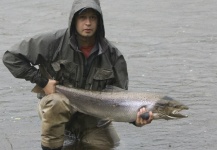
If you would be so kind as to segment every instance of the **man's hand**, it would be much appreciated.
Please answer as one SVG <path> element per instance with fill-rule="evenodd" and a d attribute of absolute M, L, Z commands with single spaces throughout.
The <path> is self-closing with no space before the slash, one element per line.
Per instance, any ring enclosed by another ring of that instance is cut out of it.
<path fill-rule="evenodd" d="M 137 114 L 137 118 L 135 122 L 135 125 L 139 127 L 141 127 L 147 124 L 151 123 L 151 122 L 153 119 L 153 115 L 151 111 L 149 111 L 149 116 L 148 120 L 146 120 L 140 117 L 140 115 L 146 112 L 147 112 L 145 108 L 143 108 L 145 107 L 141 108 Z"/>
<path fill-rule="evenodd" d="M 58 81 L 49 79 L 48 83 L 47 84 L 43 89 L 46 95 L 48 95 L 54 93 L 55 93 L 55 87 L 57 83 L 58 85 Z"/>

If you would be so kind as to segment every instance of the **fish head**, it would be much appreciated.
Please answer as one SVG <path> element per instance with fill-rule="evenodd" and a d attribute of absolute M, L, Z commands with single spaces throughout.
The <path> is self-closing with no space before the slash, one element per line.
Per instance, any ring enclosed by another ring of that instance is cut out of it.
<path fill-rule="evenodd" d="M 188 106 L 185 105 L 169 97 L 164 97 L 162 98 L 158 101 L 156 103 L 152 111 L 153 113 L 154 119 L 164 119 L 169 120 L 174 119 L 185 118 L 189 116 L 180 113 L 180 111 L 184 110 L 188 110 L 189 109 Z"/>

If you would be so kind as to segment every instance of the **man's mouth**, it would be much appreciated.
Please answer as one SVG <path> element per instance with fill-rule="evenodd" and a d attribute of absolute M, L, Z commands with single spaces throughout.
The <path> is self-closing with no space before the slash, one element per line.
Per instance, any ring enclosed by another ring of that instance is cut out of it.
<path fill-rule="evenodd" d="M 93 30 L 89 29 L 84 29 L 85 32 L 91 32 Z"/>

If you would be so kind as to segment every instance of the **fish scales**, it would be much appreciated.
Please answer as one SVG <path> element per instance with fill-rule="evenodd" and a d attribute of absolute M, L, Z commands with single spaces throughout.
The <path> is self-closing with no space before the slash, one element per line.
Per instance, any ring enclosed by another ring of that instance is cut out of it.
<path fill-rule="evenodd" d="M 148 111 L 153 111 L 154 119 L 167 119 L 171 112 L 171 110 L 168 110 L 168 107 L 171 107 L 173 103 L 175 104 L 177 108 L 173 110 L 172 111 L 176 113 L 177 116 L 174 118 L 181 117 L 185 117 L 177 114 L 181 109 L 186 109 L 188 107 L 170 98 L 165 100 L 164 97 L 156 94 L 150 93 L 134 92 L 130 92 L 125 90 L 116 92 L 117 91 L 110 91 L 106 92 L 102 91 L 93 91 L 71 88 L 66 87 L 59 85 L 56 86 L 56 91 L 65 95 L 70 101 L 73 106 L 79 111 L 86 114 L 94 116 L 99 118 L 106 119 L 118 122 L 131 122 L 136 120 L 138 110 L 143 107 L 146 107 Z M 179 104 L 182 108 L 177 109 Z"/>

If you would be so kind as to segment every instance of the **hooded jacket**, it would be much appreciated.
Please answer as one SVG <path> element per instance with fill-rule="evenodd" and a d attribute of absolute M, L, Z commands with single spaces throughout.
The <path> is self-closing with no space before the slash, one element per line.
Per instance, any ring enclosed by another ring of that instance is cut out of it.
<path fill-rule="evenodd" d="M 75 0 L 72 7 L 69 19 L 69 25 L 67 29 L 59 30 L 53 33 L 42 34 L 31 38 L 13 46 L 10 50 L 6 51 L 3 57 L 3 61 L 5 65 L 13 75 L 14 77 L 24 79 L 33 83 L 35 83 L 41 87 L 45 87 L 48 81 L 47 77 L 42 75 L 41 71 L 35 66 L 43 67 L 54 79 L 59 80 L 61 84 L 72 87 L 88 89 L 89 90 L 101 90 L 107 85 L 113 85 L 124 89 L 128 89 L 128 79 L 127 66 L 124 58 L 120 51 L 105 38 L 105 33 L 103 21 L 103 17 L 99 0 Z M 97 44 L 98 49 L 97 52 L 90 56 L 87 60 L 79 49 L 77 43 L 74 19 L 76 14 L 83 8 L 91 8 L 98 12 L 99 19 L 97 31 Z"/>

